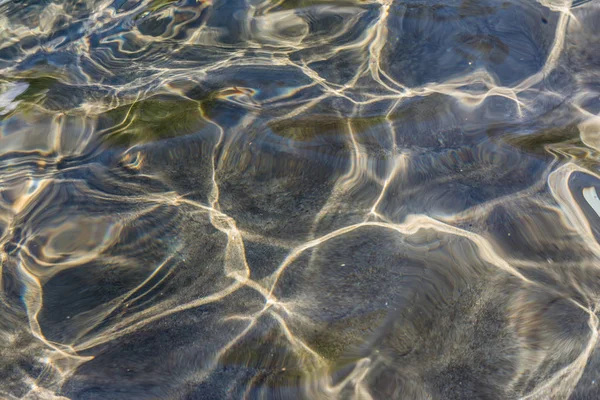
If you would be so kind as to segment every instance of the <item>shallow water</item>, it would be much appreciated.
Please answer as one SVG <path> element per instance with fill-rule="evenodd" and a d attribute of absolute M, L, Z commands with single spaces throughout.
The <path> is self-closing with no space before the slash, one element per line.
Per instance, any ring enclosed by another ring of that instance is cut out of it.
<path fill-rule="evenodd" d="M 0 364 L 0 398 L 15 399 L 600 399 L 599 307 L 600 303 L 600 2 L 580 0 L 243 0 L 0 0 Z"/>

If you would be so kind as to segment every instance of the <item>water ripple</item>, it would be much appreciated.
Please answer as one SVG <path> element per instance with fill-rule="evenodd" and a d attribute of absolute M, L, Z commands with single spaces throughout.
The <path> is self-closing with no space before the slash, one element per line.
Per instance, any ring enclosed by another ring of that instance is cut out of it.
<path fill-rule="evenodd" d="M 586 0 L 491 1 L 459 0 L 143 0 L 31 1 L 0 1 L 0 397 L 10 399 L 387 399 L 588 399 L 600 397 L 597 379 L 600 288 L 600 113 L 598 3 Z"/>

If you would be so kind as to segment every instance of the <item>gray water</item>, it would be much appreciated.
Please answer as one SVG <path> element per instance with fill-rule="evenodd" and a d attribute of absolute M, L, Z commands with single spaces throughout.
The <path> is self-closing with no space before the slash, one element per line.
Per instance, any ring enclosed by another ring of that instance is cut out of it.
<path fill-rule="evenodd" d="M 12 399 L 600 399 L 599 309 L 600 299 L 600 2 L 592 0 L 178 0 L 0 0 L 0 398 Z"/>

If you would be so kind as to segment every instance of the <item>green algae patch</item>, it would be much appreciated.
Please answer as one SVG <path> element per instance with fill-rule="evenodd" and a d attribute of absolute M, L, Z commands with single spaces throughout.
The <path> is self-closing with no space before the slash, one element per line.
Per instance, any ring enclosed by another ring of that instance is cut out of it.
<path fill-rule="evenodd" d="M 100 116 L 99 125 L 100 130 L 104 127 L 109 127 L 103 134 L 104 139 L 108 144 L 120 146 L 127 146 L 196 133 L 205 127 L 208 123 L 202 114 L 199 104 L 195 101 L 180 98 L 156 96 L 126 106 L 122 106 L 107 112 Z"/>

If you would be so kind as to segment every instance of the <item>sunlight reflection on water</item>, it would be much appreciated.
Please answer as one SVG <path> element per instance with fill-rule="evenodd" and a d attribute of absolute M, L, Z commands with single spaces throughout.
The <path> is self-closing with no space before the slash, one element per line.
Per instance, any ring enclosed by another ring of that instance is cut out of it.
<path fill-rule="evenodd" d="M 112 0 L 0 1 L 0 375 L 0 396 L 9 399 L 399 399 L 591 399 L 600 397 L 596 382 L 600 285 L 600 116 L 600 27 L 600 6 L 596 1 L 526 0 Z"/>

